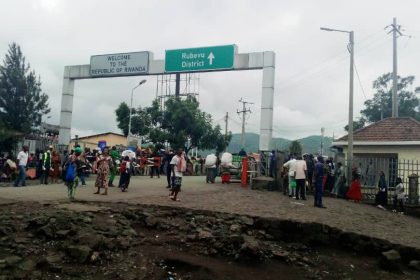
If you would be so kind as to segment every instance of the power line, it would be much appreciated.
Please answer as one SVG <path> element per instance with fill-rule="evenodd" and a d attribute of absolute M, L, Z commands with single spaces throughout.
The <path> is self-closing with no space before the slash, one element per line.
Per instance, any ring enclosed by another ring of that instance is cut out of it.
<path fill-rule="evenodd" d="M 248 113 L 252 113 L 250 109 L 251 108 L 246 108 L 246 105 L 249 104 L 255 104 L 250 102 L 245 101 L 241 98 L 239 101 L 241 104 L 242 102 L 242 109 L 241 111 L 237 110 L 237 114 L 242 114 L 242 125 L 241 142 L 241 143 L 242 148 L 245 144 L 244 140 L 245 140 L 244 136 L 245 132 L 245 124 L 246 114 Z"/>
<path fill-rule="evenodd" d="M 354 66 L 354 70 L 355 68 L 356 75 L 358 79 L 359 84 L 365 99 L 366 102 L 367 98 L 362 84 L 360 78 L 357 68 L 355 63 L 353 64 Z"/>
<path fill-rule="evenodd" d="M 347 54 L 343 55 L 340 51 L 340 53 L 333 55 L 319 63 L 314 67 L 305 69 L 286 78 L 285 77 L 286 82 L 279 87 L 283 89 L 287 88 L 295 84 L 307 79 L 308 76 L 317 76 L 330 67 L 335 67 L 340 63 L 347 59 Z M 368 49 L 370 53 L 372 47 L 383 44 L 383 39 L 376 40 L 376 36 L 380 34 L 381 30 L 371 34 L 362 39 L 360 44 L 362 51 L 361 49 L 360 53 L 364 53 L 368 51 Z M 369 40 L 364 40 L 367 38 Z"/>

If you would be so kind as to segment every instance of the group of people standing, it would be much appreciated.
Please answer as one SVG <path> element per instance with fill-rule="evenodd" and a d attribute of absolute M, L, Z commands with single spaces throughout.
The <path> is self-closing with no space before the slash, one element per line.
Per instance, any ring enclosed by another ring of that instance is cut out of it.
<path fill-rule="evenodd" d="M 61 178 L 61 159 L 58 153 L 54 151 L 52 146 L 50 146 L 43 152 L 37 151 L 36 154 L 29 154 L 28 150 L 28 146 L 23 145 L 21 151 L 17 154 L 15 165 L 17 169 L 18 174 L 14 183 L 14 187 L 26 186 L 26 178 L 27 174 L 26 170 L 27 166 L 35 168 L 34 178 L 39 178 L 41 184 L 47 185 L 49 182 L 54 183 L 58 182 L 59 178 Z"/>
<path fill-rule="evenodd" d="M 306 200 L 306 192 L 312 190 L 314 194 L 314 207 L 325 208 L 322 199 L 325 191 L 331 196 L 344 198 L 359 203 L 362 199 L 361 182 L 361 172 L 359 167 L 353 167 L 350 187 L 348 186 L 344 168 L 341 162 L 334 163 L 331 157 L 325 160 L 322 156 L 315 157 L 307 154 L 302 157 L 301 156 L 291 155 L 287 161 L 283 164 L 283 175 L 285 188 L 283 193 L 298 199 Z M 375 199 L 375 205 L 384 210 L 388 202 L 388 188 L 384 172 L 382 170 L 379 175 L 378 190 Z M 402 179 L 398 177 L 396 181 L 395 193 L 393 196 L 393 211 L 403 213 L 404 211 L 404 199 L 405 197 Z"/>
<path fill-rule="evenodd" d="M 95 163 L 97 176 L 95 183 L 97 190 L 94 194 L 100 194 L 102 188 L 104 190 L 101 195 L 108 195 L 108 188 L 114 186 L 113 182 L 118 171 L 120 175 L 118 187 L 120 188 L 122 192 L 126 192 L 130 183 L 132 166 L 135 161 L 128 156 L 121 156 L 114 146 L 111 150 L 107 147 L 98 152 Z M 181 189 L 182 181 L 182 176 L 186 169 L 186 161 L 182 149 L 178 149 L 176 153 L 169 152 L 165 158 L 168 167 L 167 172 L 168 188 L 170 188 L 170 200 L 179 201 L 177 196 Z M 83 169 L 83 163 L 81 149 L 77 146 L 69 158 L 66 169 L 67 171 L 74 164 L 75 171 Z M 70 199 L 74 199 L 74 188 L 78 185 L 74 183 L 78 176 L 66 176 L 66 183 L 71 190 L 69 190 L 69 195 Z M 72 173 L 78 173 L 70 170 L 67 174 Z"/>
<path fill-rule="evenodd" d="M 323 157 L 319 157 L 315 161 L 312 155 L 305 155 L 305 157 L 295 155 L 291 155 L 289 160 L 283 164 L 284 172 L 283 170 L 284 185 L 288 187 L 284 189 L 284 193 L 289 195 L 289 197 L 294 197 L 298 200 L 306 200 L 307 189 L 313 189 L 314 193 L 314 206 L 320 208 L 326 208 L 322 201 L 324 183 L 325 181 L 325 168 L 326 168 Z"/>

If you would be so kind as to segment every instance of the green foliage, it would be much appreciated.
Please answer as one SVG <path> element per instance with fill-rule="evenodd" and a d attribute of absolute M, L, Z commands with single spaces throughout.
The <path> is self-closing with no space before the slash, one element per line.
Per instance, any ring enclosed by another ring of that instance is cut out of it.
<path fill-rule="evenodd" d="M 299 156 L 302 155 L 302 146 L 298 140 L 295 140 L 291 142 L 289 146 L 289 153 L 293 155 L 295 154 Z"/>
<path fill-rule="evenodd" d="M 392 117 L 392 73 L 385 73 L 373 82 L 373 88 L 375 91 L 374 97 L 372 99 L 365 101 L 365 109 L 361 111 L 362 116 L 370 123 L 379 121 L 383 118 Z M 398 77 L 398 84 L 397 88 L 398 102 L 398 115 L 401 117 L 412 117 L 420 121 L 420 116 L 419 112 L 420 106 L 419 100 L 414 93 L 408 90 L 408 87 L 412 85 L 414 80 L 414 76 L 402 77 Z"/>
<path fill-rule="evenodd" d="M 156 143 L 163 143 L 167 140 L 173 148 L 177 148 L 182 147 L 187 151 L 193 147 L 197 147 L 201 149 L 214 149 L 222 151 L 225 145 L 225 138 L 219 125 L 213 127 L 211 115 L 207 114 L 199 109 L 199 103 L 193 98 L 183 100 L 179 98 L 169 98 L 165 104 L 165 111 L 161 111 L 158 100 L 153 101 L 152 106 L 133 110 L 131 133 L 142 135 L 149 141 Z M 128 132 L 128 124 L 129 108 L 125 103 L 121 103 L 116 112 L 118 126 L 126 136 Z M 228 135 L 226 142 L 230 141 L 231 135 Z"/>
<path fill-rule="evenodd" d="M 9 48 L 2 65 L 0 65 L 0 119 L 4 128 L 8 131 L 14 131 L 23 134 L 27 134 L 35 130 L 41 123 L 42 116 L 50 112 L 48 105 L 48 96 L 42 92 L 40 78 L 36 76 L 35 71 L 31 70 L 29 64 L 26 64 L 25 59 L 20 48 L 16 43 L 12 43 Z"/>
<path fill-rule="evenodd" d="M 124 102 L 122 102 L 115 111 L 116 115 L 116 119 L 118 128 L 122 130 L 123 134 L 126 136 L 128 135 L 128 131 L 129 115 L 129 110 L 130 112 L 128 105 Z"/>
<path fill-rule="evenodd" d="M 11 150 L 14 146 L 17 141 L 17 139 L 18 133 L 15 132 L 5 127 L 1 120 L 0 121 L 0 151 L 4 151 L 11 152 Z"/>
<path fill-rule="evenodd" d="M 362 117 L 357 120 L 358 121 L 353 121 L 353 131 L 360 129 L 364 127 L 366 123 L 366 119 Z M 347 124 L 345 127 L 346 132 L 347 130 L 348 132 L 349 127 Z"/>
<path fill-rule="evenodd" d="M 148 127 L 151 122 L 150 118 L 151 118 L 150 114 L 147 112 L 147 108 L 143 110 L 141 107 L 137 109 L 132 109 L 131 132 L 133 134 L 145 135 L 149 133 L 149 127 Z M 125 102 L 122 102 L 115 111 L 116 115 L 117 125 L 122 131 L 125 136 L 127 136 L 128 132 L 129 120 L 130 110 L 128 106 Z"/>

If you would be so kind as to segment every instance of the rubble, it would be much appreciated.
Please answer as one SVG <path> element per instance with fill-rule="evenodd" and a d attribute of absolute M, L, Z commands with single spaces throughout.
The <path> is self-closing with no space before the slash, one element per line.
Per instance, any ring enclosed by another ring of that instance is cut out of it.
<path fill-rule="evenodd" d="M 227 268 L 243 269 L 241 263 L 251 263 L 255 270 L 267 263 L 276 263 L 276 267 L 282 265 L 303 279 L 307 277 L 314 279 L 348 279 L 363 265 L 347 265 L 339 270 L 326 260 L 334 257 L 319 251 L 312 244 L 336 250 L 342 247 L 346 253 L 350 247 L 356 256 L 354 263 L 359 257 L 366 258 L 364 249 L 381 257 L 380 261 L 368 259 L 375 263 L 378 271 L 380 271 L 379 263 L 383 269 L 397 271 L 407 271 L 404 262 L 411 268 L 408 273 L 418 273 L 420 253 L 414 249 L 397 247 L 391 250 L 392 245 L 385 241 L 372 239 L 349 232 L 345 232 L 314 223 L 302 224 L 288 220 L 281 220 L 204 211 L 152 206 L 126 207 L 98 207 L 100 211 L 88 211 L 91 207 L 78 207 L 86 211 L 75 211 L 70 209 L 58 208 L 56 204 L 38 207 L 36 211 L 26 211 L 25 207 L 17 204 L 11 206 L 18 219 L 9 214 L 9 208 L 0 210 L 0 262 L 0 279 L 23 278 L 30 276 L 34 279 L 71 279 L 83 275 L 83 279 L 94 279 L 99 272 L 106 279 L 163 279 L 167 277 L 174 279 L 194 279 L 201 275 L 214 276 L 205 279 L 224 279 L 204 264 L 210 259 L 203 259 L 201 263 L 196 263 L 198 256 L 210 258 L 218 264 L 219 258 Z M 168 263 L 175 264 L 173 269 L 168 270 Z M 161 267 L 162 262 L 166 265 L 165 270 Z M 273 279 L 278 279 L 273 271 Z M 183 259 L 176 262 L 177 257 Z"/>

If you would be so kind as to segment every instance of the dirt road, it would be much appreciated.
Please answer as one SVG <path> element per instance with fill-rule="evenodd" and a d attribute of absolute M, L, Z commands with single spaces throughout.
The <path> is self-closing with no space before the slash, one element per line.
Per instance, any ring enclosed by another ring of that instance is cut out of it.
<path fill-rule="evenodd" d="M 88 186 L 77 188 L 76 199 L 82 201 L 121 202 L 132 204 L 166 205 L 196 209 L 209 210 L 229 213 L 244 214 L 254 216 L 279 218 L 307 222 L 314 222 L 323 224 L 346 231 L 386 240 L 392 243 L 420 249 L 420 219 L 405 216 L 384 211 L 368 205 L 352 203 L 339 199 L 325 198 L 326 209 L 313 208 L 313 197 L 309 196 L 307 201 L 298 201 L 289 198 L 278 192 L 270 192 L 256 191 L 241 187 L 237 184 L 224 185 L 220 183 L 206 184 L 204 177 L 184 177 L 182 191 L 180 195 L 181 202 L 176 202 L 169 200 L 166 185 L 166 178 L 133 177 L 128 193 L 121 193 L 118 188 L 110 188 L 109 196 L 94 195 L 93 181 L 88 181 Z M 37 185 L 17 188 L 11 187 L 0 187 L 0 205 L 17 201 L 31 201 L 55 203 L 67 202 L 66 187 L 62 184 L 42 186 Z"/>

